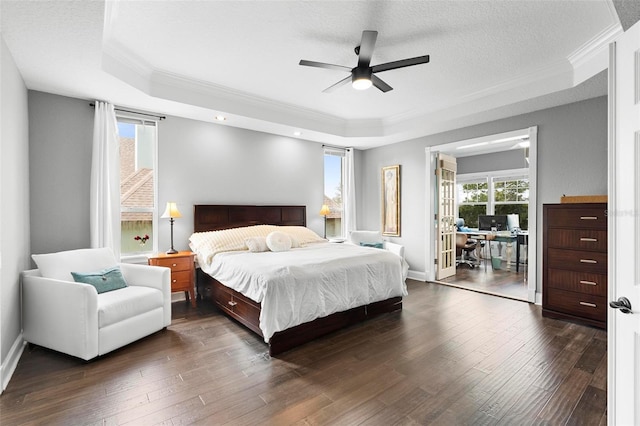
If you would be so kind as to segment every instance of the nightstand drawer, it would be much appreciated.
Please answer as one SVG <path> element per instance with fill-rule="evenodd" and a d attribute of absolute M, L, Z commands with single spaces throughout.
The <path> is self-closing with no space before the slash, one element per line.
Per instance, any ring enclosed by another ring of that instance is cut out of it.
<path fill-rule="evenodd" d="M 173 258 L 164 258 L 152 259 L 154 260 L 153 264 L 156 266 L 162 266 L 171 268 L 172 272 L 181 271 L 191 271 L 193 267 L 193 259 L 190 257 L 177 257 Z"/>
<path fill-rule="evenodd" d="M 181 251 L 173 254 L 166 253 L 156 254 L 148 258 L 149 265 L 167 267 L 171 269 L 171 291 L 176 292 L 183 291 L 188 293 L 192 306 L 196 307 L 195 294 L 195 265 L 194 260 L 195 254 L 189 251 Z"/>
<path fill-rule="evenodd" d="M 178 271 L 176 272 L 172 272 L 171 277 L 171 282 L 172 290 L 177 292 L 177 289 L 189 288 L 192 283 L 192 271 Z"/>

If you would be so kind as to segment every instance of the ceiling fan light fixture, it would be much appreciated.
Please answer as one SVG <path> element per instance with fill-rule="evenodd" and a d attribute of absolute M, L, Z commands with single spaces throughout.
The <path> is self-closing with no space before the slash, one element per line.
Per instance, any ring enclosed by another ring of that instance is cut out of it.
<path fill-rule="evenodd" d="M 371 76 L 372 76 L 371 68 L 355 68 L 352 72 L 352 85 L 354 89 L 359 90 L 366 90 L 372 86 Z"/>
<path fill-rule="evenodd" d="M 365 90 L 371 87 L 372 83 L 370 79 L 366 78 L 360 78 L 356 80 L 353 80 L 352 85 L 353 88 L 357 90 Z"/>

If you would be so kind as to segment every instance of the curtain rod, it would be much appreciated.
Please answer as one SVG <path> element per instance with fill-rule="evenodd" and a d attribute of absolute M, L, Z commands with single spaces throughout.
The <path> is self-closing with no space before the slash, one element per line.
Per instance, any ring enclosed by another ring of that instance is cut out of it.
<path fill-rule="evenodd" d="M 162 120 L 166 119 L 166 116 L 162 116 L 155 114 L 141 112 L 123 109 L 122 108 L 114 107 L 115 112 L 116 111 L 129 113 L 147 116 L 152 117 L 154 117 L 160 120 Z M 91 108 L 92 107 L 96 107 L 94 103 L 90 103 Z"/>
<path fill-rule="evenodd" d="M 347 147 L 340 147 L 326 144 L 322 144 L 323 149 L 325 147 L 326 147 L 334 149 L 348 151 L 352 149 L 353 148 Z"/>

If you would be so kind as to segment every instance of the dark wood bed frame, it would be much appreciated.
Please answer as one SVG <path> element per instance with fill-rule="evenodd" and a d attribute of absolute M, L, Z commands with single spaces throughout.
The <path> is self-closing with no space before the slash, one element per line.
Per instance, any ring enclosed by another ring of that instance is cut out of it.
<path fill-rule="evenodd" d="M 194 205 L 194 233 L 263 224 L 297 226 L 306 226 L 306 206 L 219 205 Z M 275 333 L 269 341 L 269 354 L 273 356 L 337 330 L 384 313 L 402 310 L 402 297 L 395 297 L 389 299 L 339 312 Z M 259 327 L 260 304 L 227 287 L 199 269 L 197 273 L 198 293 L 201 297 L 210 298 L 222 312 L 241 323 L 263 338 L 262 333 Z"/>

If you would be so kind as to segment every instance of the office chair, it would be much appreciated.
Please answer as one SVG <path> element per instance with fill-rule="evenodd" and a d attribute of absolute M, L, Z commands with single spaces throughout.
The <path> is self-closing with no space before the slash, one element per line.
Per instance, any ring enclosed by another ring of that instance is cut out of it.
<path fill-rule="evenodd" d="M 467 256 L 471 257 L 471 252 L 475 251 L 477 247 L 477 240 L 468 239 L 466 235 L 461 233 L 456 233 L 456 266 L 461 264 L 465 264 L 473 269 L 477 264 L 469 258 L 465 257 Z"/>

